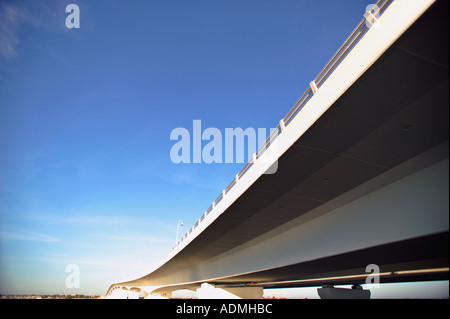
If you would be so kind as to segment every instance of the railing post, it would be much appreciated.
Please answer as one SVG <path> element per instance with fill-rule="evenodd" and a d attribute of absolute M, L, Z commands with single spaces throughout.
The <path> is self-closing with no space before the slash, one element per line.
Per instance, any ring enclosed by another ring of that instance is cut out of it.
<path fill-rule="evenodd" d="M 373 14 L 371 11 L 367 11 L 364 13 L 364 17 L 366 21 L 366 25 L 368 22 L 370 25 L 370 27 L 376 25 L 378 21 L 378 20 Z"/>
<path fill-rule="evenodd" d="M 283 119 L 282 118 L 279 122 L 280 128 L 282 132 L 285 128 L 285 123 Z"/>
<path fill-rule="evenodd" d="M 311 81 L 310 84 L 311 89 L 314 95 L 316 93 L 318 89 L 316 84 L 315 81 Z"/>

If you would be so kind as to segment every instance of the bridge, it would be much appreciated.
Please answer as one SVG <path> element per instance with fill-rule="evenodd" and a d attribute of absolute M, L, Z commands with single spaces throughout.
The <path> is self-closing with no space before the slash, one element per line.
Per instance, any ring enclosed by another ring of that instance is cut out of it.
<path fill-rule="evenodd" d="M 306 287 L 323 286 L 323 294 L 335 284 L 364 284 L 368 275 L 366 265 L 379 266 L 379 279 L 381 283 L 448 279 L 449 178 L 448 145 L 449 128 L 448 19 L 448 0 L 379 0 L 373 10 L 365 13 L 361 22 L 318 75 L 264 143 L 194 225 L 156 266 L 146 275 L 131 281 L 112 284 L 104 297 L 117 297 L 122 292 L 145 292 L 169 297 L 172 291 L 183 289 L 196 290 L 200 296 L 217 289 L 229 296 L 261 299 L 263 288 Z"/>

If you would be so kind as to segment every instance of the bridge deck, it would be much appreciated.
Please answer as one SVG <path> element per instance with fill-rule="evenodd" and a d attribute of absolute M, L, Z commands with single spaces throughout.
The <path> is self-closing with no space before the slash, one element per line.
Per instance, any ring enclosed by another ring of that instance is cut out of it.
<path fill-rule="evenodd" d="M 134 281 L 117 285 L 149 286 L 182 283 L 174 274 L 189 269 L 195 272 L 199 265 L 294 220 L 320 206 L 448 140 L 449 97 L 448 92 L 448 1 L 438 1 L 372 64 L 278 160 L 278 171 L 274 174 L 261 175 L 247 190 L 205 229 L 186 246 L 163 265 L 148 275 Z M 448 265 L 448 224 L 447 232 L 369 248 L 336 256 L 330 256 L 274 269 L 256 269 L 252 274 L 238 274 L 220 279 L 202 278 L 207 282 L 241 284 L 250 282 L 268 287 L 279 287 L 313 285 L 312 281 L 288 281 L 298 279 L 298 273 L 305 279 L 319 276 L 330 276 L 354 273 L 356 267 L 367 261 L 367 255 L 384 257 L 385 264 L 394 265 L 423 259 L 417 266 L 438 267 Z M 415 280 L 413 275 L 392 277 L 392 281 Z M 195 274 L 191 278 L 201 278 L 201 274 Z M 412 245 L 418 249 L 406 249 Z"/>

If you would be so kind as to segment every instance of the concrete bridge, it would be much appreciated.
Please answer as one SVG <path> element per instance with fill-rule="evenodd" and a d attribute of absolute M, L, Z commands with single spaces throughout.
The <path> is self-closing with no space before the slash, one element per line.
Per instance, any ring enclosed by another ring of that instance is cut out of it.
<path fill-rule="evenodd" d="M 323 297 L 334 284 L 363 284 L 367 278 L 366 266 L 372 264 L 379 266 L 379 279 L 382 283 L 448 279 L 449 174 L 448 149 L 449 126 L 448 19 L 448 1 L 418 0 L 377 1 L 378 11 L 366 12 L 361 22 L 279 124 L 273 133 L 212 204 L 162 261 L 141 278 L 111 285 L 105 296 L 116 297 L 125 292 L 162 294 L 168 298 L 173 290 L 186 289 L 197 290 L 199 295 L 209 297 L 211 291 L 221 292 L 221 297 L 261 298 L 263 288 L 324 286 Z M 276 174 L 265 174 L 273 165 L 277 165 Z"/>

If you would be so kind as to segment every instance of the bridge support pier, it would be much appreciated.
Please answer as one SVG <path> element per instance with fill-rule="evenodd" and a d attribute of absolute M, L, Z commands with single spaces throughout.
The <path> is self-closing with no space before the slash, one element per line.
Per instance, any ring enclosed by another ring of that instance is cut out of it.
<path fill-rule="evenodd" d="M 369 290 L 365 290 L 359 285 L 354 285 L 351 289 L 345 288 L 336 288 L 332 285 L 325 285 L 321 287 L 323 288 L 318 288 L 318 293 L 321 299 L 370 299 L 371 294 Z"/>
<path fill-rule="evenodd" d="M 213 285 L 207 283 L 203 283 L 199 289 L 197 289 L 197 295 L 199 299 L 262 299 L 263 295 L 263 287 L 223 287 L 217 288 Z"/>

